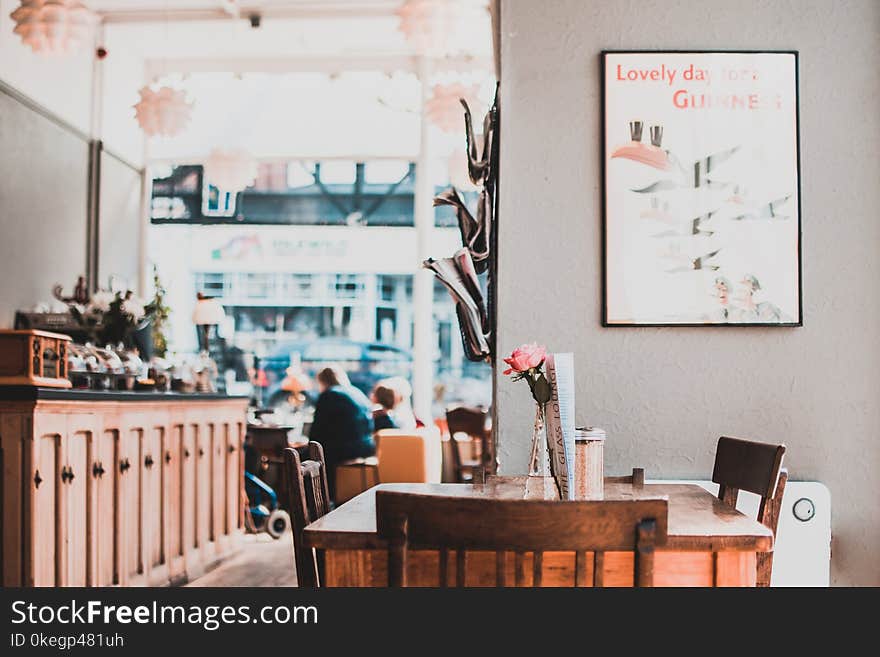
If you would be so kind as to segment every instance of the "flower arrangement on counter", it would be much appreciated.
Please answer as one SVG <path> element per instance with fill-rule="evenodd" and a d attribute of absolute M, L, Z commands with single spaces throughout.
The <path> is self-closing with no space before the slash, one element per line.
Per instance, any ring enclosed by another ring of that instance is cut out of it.
<path fill-rule="evenodd" d="M 133 332 L 147 327 L 155 309 L 153 303 L 146 303 L 131 292 L 115 292 L 99 290 L 93 294 L 85 304 L 69 304 L 70 310 L 76 320 L 85 328 L 93 332 L 98 342 L 107 345 L 128 344 L 133 342 Z"/>
<path fill-rule="evenodd" d="M 83 341 L 116 348 L 121 344 L 126 348 L 137 347 L 141 357 L 149 361 L 155 355 L 162 357 L 167 354 L 167 341 L 164 331 L 171 311 L 165 300 L 166 291 L 158 275 L 158 270 L 154 266 L 153 273 L 154 292 L 152 300 L 147 301 L 138 297 L 130 290 L 99 290 L 90 294 L 84 277 L 79 277 L 72 296 L 64 296 L 61 284 L 54 286 L 52 295 L 67 306 L 71 315 L 87 336 Z"/>

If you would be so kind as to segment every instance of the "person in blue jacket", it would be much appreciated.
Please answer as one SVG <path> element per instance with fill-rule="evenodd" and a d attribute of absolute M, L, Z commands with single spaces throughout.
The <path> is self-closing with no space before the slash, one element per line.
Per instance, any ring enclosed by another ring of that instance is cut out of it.
<path fill-rule="evenodd" d="M 337 366 L 330 366 L 319 371 L 316 377 L 320 393 L 315 406 L 314 417 L 309 436 L 310 440 L 318 441 L 323 446 L 330 496 L 335 499 L 335 473 L 336 465 L 346 460 L 371 456 L 375 455 L 375 445 L 373 437 L 374 427 L 371 404 L 364 394 L 351 384 L 344 370 Z"/>

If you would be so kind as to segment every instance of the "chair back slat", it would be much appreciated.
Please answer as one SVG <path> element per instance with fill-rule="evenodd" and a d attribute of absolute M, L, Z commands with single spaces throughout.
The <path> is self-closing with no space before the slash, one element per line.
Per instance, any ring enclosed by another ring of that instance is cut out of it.
<path fill-rule="evenodd" d="M 593 567 L 593 587 L 604 587 L 604 552 L 598 550 L 594 552 Z"/>
<path fill-rule="evenodd" d="M 775 537 L 788 475 L 787 470 L 781 469 L 776 488 L 772 499 L 762 499 L 757 520 L 773 531 Z M 773 552 L 762 552 L 757 554 L 757 586 L 762 587 L 770 586 L 773 558 Z"/>
<path fill-rule="evenodd" d="M 522 551 L 515 551 L 515 586 L 518 588 L 525 586 L 525 567 L 524 562 L 525 553 Z"/>
<path fill-rule="evenodd" d="M 722 484 L 719 487 L 718 498 L 725 504 L 729 506 L 735 507 L 738 500 L 739 489 Z"/>
<path fill-rule="evenodd" d="M 586 551 L 578 550 L 575 555 L 575 587 L 586 587 Z"/>
<path fill-rule="evenodd" d="M 288 508 L 290 512 L 294 543 L 294 559 L 296 568 L 298 585 L 302 587 L 318 587 L 321 577 L 320 564 L 316 561 L 313 550 L 304 546 L 303 533 L 306 526 L 330 511 L 326 471 L 321 444 L 310 442 L 309 453 L 312 459 L 302 462 L 296 449 L 288 448 L 283 449 L 285 483 L 288 494 Z"/>
<path fill-rule="evenodd" d="M 448 587 L 448 549 L 444 547 L 439 550 L 439 569 L 438 576 L 439 585 L 442 589 Z"/>
<path fill-rule="evenodd" d="M 496 551 L 496 584 L 504 585 L 506 559 L 498 553 L 514 551 L 515 586 L 526 585 L 525 553 L 533 553 L 532 582 L 537 587 L 543 583 L 543 552 L 595 552 L 594 581 L 602 582 L 601 554 L 605 551 L 636 551 L 636 564 L 645 561 L 634 573 L 635 584 L 642 585 L 653 581 L 653 546 L 666 543 L 668 503 L 663 499 L 558 502 L 554 501 L 497 499 L 476 497 L 447 497 L 379 490 L 376 494 L 377 522 L 378 534 L 389 544 L 389 583 L 393 586 L 405 581 L 405 574 L 398 571 L 404 561 L 398 548 L 440 550 L 448 548 L 456 550 L 456 586 L 465 585 L 466 551 Z M 586 579 L 585 556 L 580 571 L 582 580 Z"/>
<path fill-rule="evenodd" d="M 300 463 L 304 490 L 306 498 L 307 519 L 310 523 L 325 514 L 323 494 L 321 483 L 321 463 L 309 460 Z"/>
<path fill-rule="evenodd" d="M 319 463 L 321 466 L 320 482 L 321 486 L 321 504 L 320 509 L 316 507 L 317 517 L 312 520 L 325 515 L 330 512 L 330 499 L 328 481 L 328 473 L 322 445 L 318 442 L 312 441 L 308 444 L 309 460 Z"/>
<path fill-rule="evenodd" d="M 486 427 L 488 419 L 488 410 L 481 407 L 458 406 L 447 408 L 446 418 L 450 441 L 450 446 L 456 480 L 460 483 L 465 481 L 465 474 L 456 434 L 463 433 L 480 443 L 481 449 L 481 461 L 490 473 L 494 472 L 494 451 L 489 443 L 489 434 Z"/>
<path fill-rule="evenodd" d="M 657 537 L 657 529 L 655 519 L 645 519 L 638 523 L 638 541 L 636 550 L 635 569 L 635 580 L 638 587 L 653 586 L 654 568 L 654 548 Z"/>
<path fill-rule="evenodd" d="M 387 537 L 389 544 L 388 571 L 389 587 L 405 587 L 407 583 L 407 517 L 403 514 L 398 513 L 387 520 Z"/>
<path fill-rule="evenodd" d="M 765 497 L 772 497 L 786 446 L 761 443 L 721 436 L 717 445 L 712 481 L 728 489 L 744 490 Z"/>
<path fill-rule="evenodd" d="M 456 552 L 456 586 L 460 588 L 465 586 L 466 581 L 467 561 L 467 555 L 466 551 L 462 549 L 458 549 Z"/>
<path fill-rule="evenodd" d="M 506 586 L 507 579 L 506 566 L 506 551 L 500 550 L 496 552 L 496 587 L 502 588 Z"/>
<path fill-rule="evenodd" d="M 535 551 L 533 554 L 533 586 L 538 587 L 542 586 L 543 577 L 543 552 L 539 551 Z"/>

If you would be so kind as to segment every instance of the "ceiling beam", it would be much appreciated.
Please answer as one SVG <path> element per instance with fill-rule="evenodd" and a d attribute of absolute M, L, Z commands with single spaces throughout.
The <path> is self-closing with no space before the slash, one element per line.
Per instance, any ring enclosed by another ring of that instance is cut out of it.
<path fill-rule="evenodd" d="M 247 57 L 199 58 L 160 58 L 148 60 L 145 67 L 148 79 L 171 73 L 181 74 L 194 73 L 338 73 L 364 71 L 377 71 L 391 73 L 402 71 L 415 73 L 418 69 L 418 57 L 407 53 L 387 53 L 383 54 L 353 54 L 341 56 L 270 57 L 262 58 Z M 469 72 L 479 69 L 493 71 L 493 63 L 491 55 L 481 56 L 468 55 L 446 58 L 435 62 L 434 69 L 438 71 L 458 71 Z"/>
<path fill-rule="evenodd" d="M 240 18 L 240 10 L 238 0 L 218 0 L 221 9 L 231 18 Z"/>
<path fill-rule="evenodd" d="M 154 23 L 246 19 L 255 13 L 265 19 L 341 19 L 350 18 L 391 17 L 400 4 L 393 0 L 369 2 L 359 2 L 355 0 L 333 0 L 309 2 L 298 2 L 294 4 L 262 7 L 258 4 L 243 4 L 235 0 L 218 0 L 217 8 L 192 9 L 178 8 L 160 9 L 108 10 L 96 12 L 103 22 L 109 24 L 140 23 Z"/>

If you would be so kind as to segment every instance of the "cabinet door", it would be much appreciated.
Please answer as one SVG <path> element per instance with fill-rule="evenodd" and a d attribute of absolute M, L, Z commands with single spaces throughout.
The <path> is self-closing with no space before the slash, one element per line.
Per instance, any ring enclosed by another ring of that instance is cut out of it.
<path fill-rule="evenodd" d="M 197 457 L 197 425 L 190 424 L 183 427 L 183 441 L 181 451 L 182 535 L 183 551 L 188 552 L 197 547 L 196 529 L 197 523 L 196 511 L 197 507 L 196 499 L 197 495 L 196 467 Z"/>
<path fill-rule="evenodd" d="M 115 467 L 115 452 L 118 441 L 118 431 L 112 430 L 108 431 L 98 430 L 92 434 L 93 438 L 89 452 L 89 466 L 86 475 L 89 481 L 89 535 L 90 545 L 89 586 L 111 586 L 114 582 L 114 543 L 117 532 L 117 518 L 115 508 L 115 488 L 118 471 Z"/>
<path fill-rule="evenodd" d="M 63 585 L 81 587 L 86 586 L 88 582 L 88 562 L 89 552 L 92 547 L 88 539 L 88 510 L 89 462 L 88 453 L 89 445 L 92 441 L 93 432 L 85 430 L 69 431 L 64 446 L 66 477 L 62 474 L 61 498 L 63 502 L 64 526 L 64 538 L 63 559 L 66 565 Z M 77 416 L 70 416 L 71 426 L 83 426 L 84 422 L 78 420 Z"/>
<path fill-rule="evenodd" d="M 61 450 L 61 433 L 39 433 L 35 437 L 33 447 L 33 468 L 27 483 L 30 487 L 33 504 L 29 511 L 31 518 L 25 517 L 24 522 L 32 525 L 31 545 L 32 563 L 25 568 L 32 578 L 32 582 L 25 582 L 26 586 L 51 587 L 60 585 L 60 568 L 59 529 L 63 511 L 57 507 L 58 495 L 61 485 L 60 472 L 62 459 Z"/>
<path fill-rule="evenodd" d="M 208 425 L 203 423 L 195 426 L 197 447 L 195 460 L 196 478 L 196 538 L 198 547 L 203 548 L 212 538 L 211 534 L 212 506 L 212 490 L 211 467 L 212 458 L 211 435 Z"/>
<path fill-rule="evenodd" d="M 211 452 L 212 506 L 211 540 L 216 541 L 225 534 L 225 488 L 224 484 L 226 468 L 226 446 L 225 425 L 211 423 L 210 428 L 212 448 Z"/>
<path fill-rule="evenodd" d="M 163 528 L 162 480 L 162 450 L 164 427 L 152 427 L 145 431 L 142 448 L 141 473 L 142 536 L 144 545 L 145 572 L 164 563 L 163 538 L 162 532 Z"/>
<path fill-rule="evenodd" d="M 240 425 L 236 423 L 225 424 L 227 437 L 226 484 L 226 530 L 227 534 L 233 533 L 239 527 L 239 510 L 243 483 L 239 460 L 241 455 L 240 434 Z"/>
<path fill-rule="evenodd" d="M 162 457 L 162 488 L 163 522 L 165 541 L 166 557 L 165 561 L 169 566 L 171 575 L 178 574 L 176 560 L 183 555 L 182 537 L 181 494 L 181 459 L 182 425 L 170 426 L 164 434 Z"/>
<path fill-rule="evenodd" d="M 140 491 L 143 459 L 142 446 L 144 433 L 143 429 L 126 427 L 121 430 L 117 437 L 116 461 L 114 470 L 117 478 L 117 502 L 115 510 L 115 523 L 118 530 L 116 534 L 116 554 L 115 578 L 118 585 L 126 586 L 134 575 L 145 572 L 141 557 L 142 542 L 141 523 L 142 513 Z"/>

